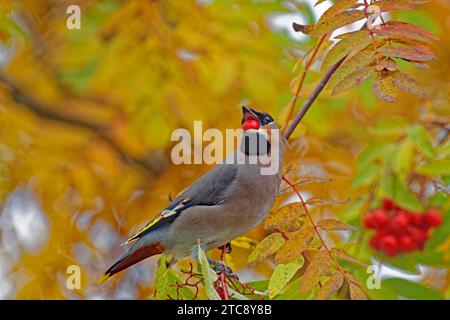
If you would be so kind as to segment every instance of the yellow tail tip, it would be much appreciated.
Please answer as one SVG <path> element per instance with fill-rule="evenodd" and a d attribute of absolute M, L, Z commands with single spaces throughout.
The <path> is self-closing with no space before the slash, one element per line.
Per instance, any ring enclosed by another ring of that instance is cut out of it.
<path fill-rule="evenodd" d="M 101 276 L 97 281 L 98 284 L 102 284 L 111 278 L 113 276 L 110 274 L 105 274 Z"/>

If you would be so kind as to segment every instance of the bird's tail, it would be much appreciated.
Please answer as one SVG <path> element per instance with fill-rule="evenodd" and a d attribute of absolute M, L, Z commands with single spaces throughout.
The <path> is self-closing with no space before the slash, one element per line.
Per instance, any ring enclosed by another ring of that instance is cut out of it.
<path fill-rule="evenodd" d="M 98 283 L 101 284 L 105 282 L 115 274 L 149 257 L 162 253 L 165 250 L 161 242 L 158 242 L 153 244 L 130 249 L 126 254 L 115 263 L 98 279 Z"/>

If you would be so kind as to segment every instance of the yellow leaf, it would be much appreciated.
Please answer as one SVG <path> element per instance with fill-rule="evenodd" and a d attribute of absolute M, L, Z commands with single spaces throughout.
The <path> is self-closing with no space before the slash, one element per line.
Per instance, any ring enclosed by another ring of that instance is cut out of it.
<path fill-rule="evenodd" d="M 303 206 L 299 203 L 292 203 L 282 207 L 275 211 L 270 212 L 266 218 L 263 223 L 266 229 L 275 229 L 279 228 L 289 232 L 295 231 L 301 228 L 304 223 L 306 215 Z"/>
<path fill-rule="evenodd" d="M 272 233 L 260 242 L 249 256 L 248 261 L 249 267 L 253 267 L 273 254 L 281 247 L 282 247 L 285 242 L 283 236 L 279 233 Z"/>
<path fill-rule="evenodd" d="M 290 261 L 300 256 L 304 250 L 308 249 L 309 246 L 314 237 L 314 232 L 313 228 L 309 225 L 304 226 L 300 230 L 295 232 L 292 236 L 279 250 L 276 254 L 275 259 L 276 263 L 285 263 Z"/>
<path fill-rule="evenodd" d="M 378 98 L 386 102 L 394 102 L 397 98 L 398 94 L 398 90 L 394 84 L 394 79 L 390 76 L 386 76 L 382 75 L 375 80 L 372 85 L 372 90 Z"/>
<path fill-rule="evenodd" d="M 357 227 L 353 226 L 341 221 L 333 219 L 325 219 L 318 221 L 316 225 L 323 230 L 327 231 L 344 230 L 354 230 L 358 229 Z"/>

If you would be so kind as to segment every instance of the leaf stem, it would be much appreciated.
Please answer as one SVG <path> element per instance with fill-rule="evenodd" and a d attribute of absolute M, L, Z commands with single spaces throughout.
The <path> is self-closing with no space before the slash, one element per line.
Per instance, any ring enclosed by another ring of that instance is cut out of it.
<path fill-rule="evenodd" d="M 294 184 L 289 181 L 285 176 L 282 176 L 283 180 L 291 187 L 296 194 L 300 200 L 308 218 L 317 236 L 325 250 L 328 254 L 333 262 L 334 262 L 336 266 L 343 275 L 345 278 L 345 272 L 332 254 L 325 242 L 319 231 L 317 226 L 314 222 L 305 202 L 304 202 L 303 198 L 296 188 Z"/>

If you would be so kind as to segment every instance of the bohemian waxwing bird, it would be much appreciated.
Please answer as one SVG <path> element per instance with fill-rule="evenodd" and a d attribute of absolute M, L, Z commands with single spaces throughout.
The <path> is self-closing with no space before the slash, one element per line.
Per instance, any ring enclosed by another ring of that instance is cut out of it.
<path fill-rule="evenodd" d="M 271 115 L 242 106 L 243 114 L 242 122 L 243 136 L 238 149 L 223 161 L 198 179 L 180 194 L 163 210 L 158 214 L 137 233 L 125 242 L 132 244 L 126 253 L 104 273 L 98 282 L 102 283 L 115 274 L 149 257 L 162 253 L 174 256 L 171 263 L 187 256 L 197 257 L 198 243 L 204 251 L 228 245 L 234 238 L 242 235 L 261 223 L 273 205 L 278 193 L 282 177 L 282 165 L 286 143 Z M 264 173 L 263 169 L 276 168 Z"/>

